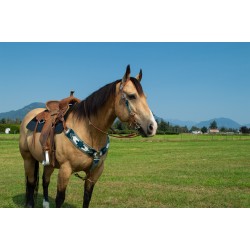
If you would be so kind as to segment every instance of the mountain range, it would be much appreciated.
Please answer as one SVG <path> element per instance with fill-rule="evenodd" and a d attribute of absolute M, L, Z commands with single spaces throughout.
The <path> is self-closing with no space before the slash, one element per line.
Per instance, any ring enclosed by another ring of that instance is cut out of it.
<path fill-rule="evenodd" d="M 199 128 L 205 127 L 209 127 L 211 123 L 215 120 L 217 124 L 218 128 L 222 128 L 222 127 L 235 129 L 239 129 L 242 125 L 240 125 L 240 124 L 236 122 L 231 119 L 227 118 L 214 118 L 216 119 L 212 119 L 207 121 L 203 121 L 196 124 L 194 125 Z"/>
<path fill-rule="evenodd" d="M 219 128 L 223 127 L 227 128 L 238 129 L 242 126 L 244 125 L 245 126 L 250 127 L 250 124 L 244 124 L 242 125 L 231 119 L 227 118 L 216 118 L 205 121 L 202 121 L 198 123 L 197 122 L 189 121 L 183 121 L 175 119 L 167 119 L 161 118 L 155 115 L 155 117 L 158 121 L 162 121 L 170 122 L 170 124 L 175 125 L 182 126 L 186 126 L 190 129 L 193 126 L 200 128 L 204 127 L 209 127 L 211 123 L 215 120 Z M 8 112 L 0 113 L 0 119 L 8 119 L 15 120 L 17 119 L 22 120 L 27 113 L 31 110 L 37 108 L 44 108 L 45 104 L 40 102 L 36 102 L 28 105 L 23 108 L 17 110 L 13 110 Z"/>
<path fill-rule="evenodd" d="M 237 122 L 229 118 L 215 118 L 204 121 L 198 122 L 199 123 L 192 121 L 183 121 L 176 119 L 164 119 L 159 117 L 155 115 L 155 118 L 159 121 L 163 121 L 168 122 L 172 125 L 175 126 L 175 125 L 183 127 L 186 126 L 189 128 L 187 129 L 191 129 L 192 126 L 194 126 L 198 128 L 206 127 L 208 128 L 213 121 L 216 121 L 218 128 L 222 128 L 223 127 L 225 128 L 238 129 L 243 126 L 245 126 L 250 127 L 250 124 L 240 124 Z"/>
<path fill-rule="evenodd" d="M 17 119 L 22 120 L 27 113 L 33 109 L 38 108 L 45 108 L 45 104 L 40 102 L 36 102 L 28 105 L 23 108 L 17 110 L 13 110 L 8 112 L 0 113 L 0 119 L 8 119 L 15 120 Z"/>
<path fill-rule="evenodd" d="M 235 121 L 229 118 L 225 118 L 221 117 L 222 118 L 215 118 L 204 121 L 199 122 L 187 121 L 182 121 L 174 119 L 167 119 L 168 122 L 173 125 L 183 126 L 187 126 L 189 130 L 193 126 L 194 126 L 198 128 L 206 127 L 208 128 L 213 121 L 216 121 L 218 129 L 219 128 L 225 127 L 224 128 L 238 129 L 243 126 Z M 250 124 L 243 125 L 249 127 L 250 125 Z M 162 119 L 165 121 L 166 121 L 166 119 Z"/>

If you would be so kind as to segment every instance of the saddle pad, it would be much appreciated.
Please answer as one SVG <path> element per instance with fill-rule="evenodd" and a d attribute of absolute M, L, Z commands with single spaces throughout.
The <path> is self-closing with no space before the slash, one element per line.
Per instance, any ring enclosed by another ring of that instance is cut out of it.
<path fill-rule="evenodd" d="M 34 131 L 36 126 L 37 120 L 35 116 L 27 125 L 26 128 L 30 130 L 30 131 Z M 60 122 L 56 124 L 55 129 L 55 133 L 58 134 L 62 133 L 64 129 L 63 126 L 62 122 Z M 44 123 L 38 123 L 36 132 L 41 132 L 44 125 Z"/>

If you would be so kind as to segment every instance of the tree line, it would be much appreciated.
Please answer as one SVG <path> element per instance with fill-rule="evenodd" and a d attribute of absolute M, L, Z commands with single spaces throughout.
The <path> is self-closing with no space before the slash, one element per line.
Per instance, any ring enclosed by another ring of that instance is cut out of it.
<path fill-rule="evenodd" d="M 243 134 L 250 134 L 250 128 L 246 127 L 247 126 L 243 126 L 240 128 L 240 132 Z"/>
<path fill-rule="evenodd" d="M 0 120 L 0 124 L 21 124 L 21 120 L 17 118 L 15 119 L 3 118 L 1 119 Z"/>
<path fill-rule="evenodd" d="M 206 133 L 210 130 L 208 129 L 218 129 L 218 126 L 216 121 L 215 120 L 210 123 L 209 127 L 204 126 L 201 128 L 200 128 L 193 126 L 192 127 L 190 131 L 192 132 L 193 131 L 199 131 L 199 129 L 202 133 Z M 237 129 L 231 128 L 222 127 L 218 130 L 222 133 L 226 133 L 228 132 L 237 133 L 238 131 Z"/>
<path fill-rule="evenodd" d="M 20 131 L 20 127 L 21 121 L 22 120 L 18 119 L 13 120 L 8 118 L 7 119 L 3 118 L 1 119 L 0 120 L 0 133 L 5 133 L 5 130 L 8 128 L 10 128 L 10 134 L 18 134 Z"/>
<path fill-rule="evenodd" d="M 162 120 L 157 120 L 158 125 L 158 129 L 157 134 L 171 134 L 186 133 L 190 133 L 194 131 L 201 131 L 202 133 L 206 133 L 210 130 L 208 129 L 218 129 L 218 126 L 216 121 L 215 120 L 210 123 L 209 127 L 204 126 L 201 128 L 194 126 L 191 127 L 191 129 L 188 129 L 187 126 L 181 127 L 183 126 L 174 126 L 169 123 Z M 240 130 L 239 130 L 232 128 L 221 127 L 219 130 L 221 133 L 226 133 L 228 132 L 233 133 L 237 133 L 240 131 L 242 133 L 250 133 L 250 127 L 249 129 L 245 127 L 241 127 Z"/>
<path fill-rule="evenodd" d="M 158 125 L 157 134 L 171 134 L 188 133 L 189 131 L 187 126 L 185 126 L 172 125 L 168 122 L 166 122 L 162 120 L 156 120 L 156 121 Z"/>
<path fill-rule="evenodd" d="M 158 125 L 157 134 L 172 134 L 187 133 L 188 131 L 188 130 L 187 126 L 183 127 L 179 126 L 174 126 L 169 123 L 162 120 L 156 120 L 156 121 Z M 113 127 L 113 129 L 119 134 L 127 134 L 135 132 L 129 128 L 127 124 L 123 123 L 119 120 L 118 119 L 114 122 Z M 108 132 L 112 133 L 113 131 L 111 130 Z"/>
<path fill-rule="evenodd" d="M 207 133 L 209 129 L 217 129 L 218 127 L 216 121 L 211 122 L 209 127 L 208 128 L 204 126 L 205 127 L 199 128 L 193 125 L 191 129 L 190 129 L 186 126 L 171 125 L 170 123 L 163 120 L 160 120 L 156 119 L 158 126 L 157 134 L 174 134 L 185 133 L 189 133 L 193 131 L 200 131 L 203 133 Z M 0 118 L 0 133 L 4 133 L 5 129 L 7 128 L 11 128 L 11 133 L 19 133 L 21 121 L 20 119 L 14 119 L 16 120 L 2 118 L 1 120 Z M 134 131 L 130 129 L 127 124 L 123 123 L 119 120 L 118 119 L 114 122 L 113 127 L 117 133 L 122 134 L 128 134 L 133 132 Z M 231 132 L 236 133 L 239 131 L 236 129 L 221 127 L 219 131 L 223 133 L 226 132 Z M 243 134 L 250 134 L 250 128 L 246 127 L 247 126 L 243 126 L 238 130 Z M 114 131 L 110 130 L 109 132 L 111 133 Z"/>

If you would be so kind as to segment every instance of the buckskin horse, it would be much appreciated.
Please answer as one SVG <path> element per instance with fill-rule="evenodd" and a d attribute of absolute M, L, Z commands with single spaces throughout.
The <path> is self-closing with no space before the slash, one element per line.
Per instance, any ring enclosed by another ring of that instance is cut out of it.
<path fill-rule="evenodd" d="M 94 186 L 103 172 L 104 166 L 104 162 L 106 158 L 109 145 L 109 140 L 108 131 L 117 117 L 123 122 L 128 123 L 131 128 L 137 130 L 141 136 L 147 137 L 156 135 L 157 124 L 151 111 L 148 106 L 141 84 L 142 74 L 142 69 L 135 78 L 130 76 L 130 66 L 128 65 L 123 78 L 106 85 L 93 93 L 84 100 L 78 102 L 73 105 L 65 120 L 65 125 L 62 133 L 58 133 L 53 136 L 55 152 L 55 164 L 47 163 L 44 167 L 42 180 L 43 188 L 43 207 L 49 207 L 48 189 L 51 175 L 56 167 L 59 169 L 58 174 L 56 202 L 57 209 L 62 206 L 64 202 L 66 189 L 71 175 L 83 170 L 86 174 L 84 186 L 83 203 L 83 207 L 89 207 L 90 202 Z M 44 152 L 41 144 L 39 140 L 41 133 L 35 133 L 26 127 L 32 119 L 45 110 L 40 108 L 32 110 L 28 113 L 22 122 L 20 132 L 19 148 L 24 162 L 26 185 L 26 207 L 35 207 L 35 198 L 38 189 L 39 171 L 39 162 L 44 164 Z"/>

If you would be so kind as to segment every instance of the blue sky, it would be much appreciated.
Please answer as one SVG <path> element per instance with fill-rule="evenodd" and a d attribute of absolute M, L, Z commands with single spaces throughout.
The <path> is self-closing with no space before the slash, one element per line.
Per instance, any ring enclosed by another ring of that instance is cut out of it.
<path fill-rule="evenodd" d="M 176 119 L 194 121 L 199 121 L 222 117 L 230 118 L 242 124 L 250 123 L 250 43 L 134 43 L 98 43 L 0 43 L 0 82 L 1 86 L 0 97 L 0 113 L 21 108 L 33 102 L 44 102 L 51 99 L 60 99 L 66 97 L 72 89 L 76 91 L 75 95 L 81 100 L 102 86 L 123 77 L 127 64 L 131 65 L 132 76 L 136 75 L 142 67 L 143 73 L 142 85 L 148 97 L 148 103 L 154 113 L 165 119 Z"/>

